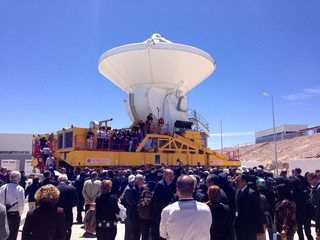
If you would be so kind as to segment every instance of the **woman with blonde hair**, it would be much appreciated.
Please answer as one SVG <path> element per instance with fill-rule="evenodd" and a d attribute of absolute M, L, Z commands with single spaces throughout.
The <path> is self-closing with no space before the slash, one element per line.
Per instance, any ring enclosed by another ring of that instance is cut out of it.
<path fill-rule="evenodd" d="M 209 200 L 207 204 L 210 208 L 212 215 L 212 224 L 210 230 L 210 232 L 211 240 L 234 240 L 234 231 L 232 218 L 230 210 L 228 206 L 221 203 L 220 204 L 221 195 L 221 191 L 219 187 L 215 185 L 209 187 L 208 192 L 207 191 Z"/>
<path fill-rule="evenodd" d="M 117 232 L 117 219 L 116 214 L 119 214 L 120 210 L 118 206 L 117 199 L 115 196 L 110 193 L 112 186 L 112 182 L 109 180 L 103 180 L 101 183 L 101 195 L 97 197 L 95 201 L 96 205 L 96 232 L 97 240 L 114 240 L 116 236 Z"/>
<path fill-rule="evenodd" d="M 57 208 L 57 204 L 60 194 L 59 190 L 55 186 L 48 184 L 38 189 L 35 194 L 35 199 L 38 207 L 28 212 L 23 229 L 22 234 L 22 240 L 48 239 L 57 240 L 65 239 L 67 235 L 67 231 L 63 208 Z"/>

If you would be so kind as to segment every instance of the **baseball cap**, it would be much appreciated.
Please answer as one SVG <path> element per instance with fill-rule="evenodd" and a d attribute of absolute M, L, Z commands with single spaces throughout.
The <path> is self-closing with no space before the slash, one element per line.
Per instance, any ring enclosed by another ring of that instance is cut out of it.
<path fill-rule="evenodd" d="M 129 175 L 128 180 L 129 183 L 135 181 L 135 176 L 133 175 Z"/>
<path fill-rule="evenodd" d="M 258 186 L 262 189 L 266 189 L 266 181 L 264 179 L 260 178 L 258 178 L 256 182 L 257 186 Z"/>

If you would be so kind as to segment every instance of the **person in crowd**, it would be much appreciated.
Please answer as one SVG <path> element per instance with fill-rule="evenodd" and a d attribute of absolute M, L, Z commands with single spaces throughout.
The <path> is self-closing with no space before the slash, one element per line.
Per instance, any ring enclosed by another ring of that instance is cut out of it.
<path fill-rule="evenodd" d="M 115 176 L 114 172 L 112 170 L 108 170 L 108 179 L 111 180 L 112 184 L 111 194 L 116 196 L 117 198 L 118 194 L 120 188 L 121 182 L 119 178 Z"/>
<path fill-rule="evenodd" d="M 305 191 L 308 188 L 306 187 L 310 187 L 310 186 L 306 178 L 303 176 L 301 174 L 302 171 L 301 168 L 295 168 L 294 171 L 296 177 L 299 178 L 300 182 L 301 180 L 301 190 Z"/>
<path fill-rule="evenodd" d="M 228 179 L 228 174 L 226 173 L 228 170 L 227 171 L 219 173 L 218 175 L 219 177 L 219 186 L 221 190 L 225 193 L 228 200 L 228 205 L 232 214 L 232 218 L 234 216 L 235 212 L 235 189 L 232 185 L 231 187 L 231 183 Z"/>
<path fill-rule="evenodd" d="M 93 144 L 94 134 L 91 127 L 90 129 L 89 127 L 87 134 L 86 133 L 87 145 L 87 149 L 93 149 Z"/>
<path fill-rule="evenodd" d="M 266 197 L 262 192 L 263 191 L 267 189 L 267 185 L 265 180 L 262 178 L 258 178 L 256 181 L 256 191 L 258 191 L 260 199 L 261 206 L 264 213 L 265 219 L 265 224 L 266 228 L 268 231 L 270 240 L 273 240 L 273 234 L 276 233 L 275 227 L 273 223 L 274 223 L 274 220 L 271 213 L 271 209 L 268 201 Z M 265 234 L 261 234 L 259 240 L 263 239 L 264 240 L 266 239 L 266 235 Z"/>
<path fill-rule="evenodd" d="M 116 214 L 119 214 L 120 210 L 117 203 L 117 198 L 112 193 L 111 195 L 112 183 L 110 180 L 103 180 L 101 183 L 101 195 L 97 197 L 95 201 L 96 205 L 96 232 L 97 240 L 114 240 L 116 236 L 117 232 L 117 219 Z"/>
<path fill-rule="evenodd" d="M 28 202 L 29 210 L 31 210 L 35 209 L 36 205 L 36 202 L 35 197 L 34 197 L 36 192 L 39 188 L 39 177 L 33 177 L 31 185 L 28 186 L 25 191 L 25 198 L 29 197 L 28 198 Z"/>
<path fill-rule="evenodd" d="M 90 204 L 95 202 L 96 197 L 100 195 L 100 188 L 101 182 L 102 181 L 98 180 L 98 173 L 95 171 L 94 170 L 91 174 L 91 179 L 86 180 L 83 187 L 82 194 L 85 200 L 85 212 L 87 212 L 89 208 Z"/>
<path fill-rule="evenodd" d="M 9 236 L 9 229 L 7 217 L 6 207 L 2 204 L 0 202 L 0 240 L 6 240 Z"/>
<path fill-rule="evenodd" d="M 84 207 L 85 200 L 82 194 L 83 189 L 85 180 L 85 172 L 80 172 L 79 178 L 75 180 L 74 185 L 74 186 L 76 189 L 78 197 L 77 213 L 77 215 L 76 220 L 78 224 L 82 224 L 83 222 L 82 214 Z"/>
<path fill-rule="evenodd" d="M 25 175 L 25 171 L 20 171 L 21 175 L 21 180 L 20 180 L 19 184 L 24 190 L 26 187 L 26 183 L 28 179 L 27 178 Z"/>
<path fill-rule="evenodd" d="M 311 232 L 311 215 L 309 210 L 310 210 L 308 203 L 308 197 L 305 192 L 301 189 L 301 182 L 299 178 L 294 176 L 293 175 L 290 179 L 291 184 L 292 188 L 293 200 L 295 202 L 296 206 L 296 211 L 297 231 L 299 238 L 299 240 L 304 240 L 304 234 L 305 234 L 308 240 L 313 240 L 313 238 Z M 304 228 L 304 232 L 304 233 L 302 232 Z"/>
<path fill-rule="evenodd" d="M 64 215 L 64 212 L 62 208 L 57 207 L 57 203 L 59 198 L 60 193 L 58 189 L 54 186 L 50 184 L 47 184 L 37 190 L 35 197 L 38 207 L 28 212 L 26 218 L 25 223 L 23 227 L 22 234 L 22 240 L 50 239 L 55 240 L 61 240 L 66 239 L 68 233 Z"/>
<path fill-rule="evenodd" d="M 148 183 L 144 186 L 143 187 L 140 197 L 138 205 L 138 211 L 141 222 L 141 232 L 142 240 L 148 240 L 149 238 L 150 233 L 152 225 L 153 217 L 153 203 L 152 201 L 154 188 L 156 183 L 154 182 L 153 177 L 154 177 L 153 173 L 149 173 L 148 176 Z"/>
<path fill-rule="evenodd" d="M 68 179 L 66 175 L 62 175 L 58 177 L 58 183 L 57 188 L 60 192 L 59 200 L 58 201 L 57 206 L 63 208 L 65 216 L 66 224 L 68 232 L 66 239 L 67 240 L 71 239 L 71 234 L 73 222 L 73 207 L 77 206 L 78 202 L 78 197 L 76 189 L 72 186 L 68 184 Z"/>
<path fill-rule="evenodd" d="M 231 214 L 230 208 L 226 205 L 220 203 L 221 195 L 221 191 L 219 187 L 215 185 L 209 187 L 208 192 L 209 202 L 208 200 L 207 204 L 210 208 L 212 216 L 212 224 L 210 230 L 210 239 L 213 240 L 234 240 L 234 235 L 233 220 Z"/>
<path fill-rule="evenodd" d="M 310 212 L 312 220 L 316 221 L 316 225 L 318 228 L 316 227 L 316 229 L 320 230 L 320 210 L 318 207 L 318 206 L 320 199 L 320 183 L 316 174 L 314 173 L 309 173 L 307 176 L 308 183 L 312 186 L 309 197 L 310 201 Z M 317 216 L 319 216 L 319 220 L 317 220 Z"/>
<path fill-rule="evenodd" d="M 195 184 L 196 182 L 195 189 L 195 190 L 193 194 L 193 198 L 197 201 L 202 202 L 206 202 L 207 197 L 206 194 L 205 194 L 201 192 L 200 185 L 200 177 L 197 175 L 192 175 L 190 176 L 194 176 Z M 200 191 L 198 191 L 199 189 L 200 189 Z"/>
<path fill-rule="evenodd" d="M 125 220 L 125 240 L 139 240 L 140 238 L 140 232 L 141 224 L 140 219 L 138 213 L 138 204 L 140 197 L 141 192 L 141 188 L 143 184 L 143 176 L 139 174 L 135 176 L 131 174 L 128 178 L 128 185 L 124 191 L 122 197 L 123 199 L 124 197 L 125 206 L 127 209 L 127 217 Z"/>
<path fill-rule="evenodd" d="M 218 186 L 220 185 L 220 180 L 218 175 L 214 174 L 210 174 L 206 179 L 206 184 L 208 188 L 211 186 L 215 185 Z M 229 205 L 229 203 L 226 193 L 221 189 L 220 188 L 221 192 L 221 203 L 226 204 L 224 205 Z M 208 201 L 208 195 L 206 198 L 206 201 Z"/>
<path fill-rule="evenodd" d="M 192 240 L 196 239 L 201 240 L 210 240 L 210 230 L 212 219 L 211 212 L 209 208 L 206 204 L 195 201 L 192 197 L 192 195 L 195 189 L 194 181 L 189 175 L 183 175 L 178 178 L 176 185 L 176 190 L 179 197 L 179 201 L 169 205 L 163 209 L 161 214 L 160 229 L 160 237 L 167 239 L 177 239 Z"/>
<path fill-rule="evenodd" d="M 62 174 L 60 175 L 65 175 L 68 179 L 67 171 L 65 167 L 60 168 L 60 171 L 58 171 Z"/>
<path fill-rule="evenodd" d="M 52 175 L 50 171 L 47 170 L 43 172 L 43 177 L 44 177 L 43 181 L 39 183 L 39 187 L 41 187 L 45 185 L 50 184 L 56 186 L 57 184 L 57 182 L 51 179 L 53 178 L 51 177 Z"/>
<path fill-rule="evenodd" d="M 6 167 L 1 167 L 0 172 L 0 186 L 1 186 L 9 182 L 9 179 L 7 177 L 7 173 L 8 171 Z"/>
<path fill-rule="evenodd" d="M 275 218 L 276 222 L 276 228 L 277 232 L 283 235 L 288 240 L 293 240 L 294 236 L 295 233 L 297 229 L 296 214 L 296 205 L 294 201 L 289 187 L 285 184 L 279 184 L 276 189 L 277 189 L 278 200 L 276 206 Z"/>
<path fill-rule="evenodd" d="M 236 235 L 238 240 L 256 240 L 259 236 L 265 232 L 264 227 L 264 214 L 261 207 L 260 199 L 257 192 L 248 187 L 248 176 L 245 174 L 241 174 L 235 177 L 235 182 L 237 189 L 235 196 L 235 203 L 236 207 L 235 218 L 235 227 Z"/>
<path fill-rule="evenodd" d="M 25 194 L 25 190 L 19 185 L 21 178 L 21 173 L 18 171 L 12 171 L 9 176 L 10 182 L 0 187 L 0 203 L 6 206 L 7 210 L 7 216 L 10 233 L 8 239 L 9 240 L 16 240 L 17 238 L 21 217 L 24 207 Z"/>
<path fill-rule="evenodd" d="M 285 168 L 281 170 L 280 175 L 281 176 L 285 177 L 286 179 L 287 177 L 288 172 L 286 168 Z"/>
<path fill-rule="evenodd" d="M 172 199 L 175 192 L 174 185 L 172 184 L 174 177 L 173 171 L 170 169 L 164 169 L 163 179 L 156 184 L 153 197 L 153 220 L 151 232 L 152 238 L 154 240 L 159 240 L 160 238 L 159 231 L 159 227 L 161 218 L 161 214 L 162 210 L 172 202 Z"/>

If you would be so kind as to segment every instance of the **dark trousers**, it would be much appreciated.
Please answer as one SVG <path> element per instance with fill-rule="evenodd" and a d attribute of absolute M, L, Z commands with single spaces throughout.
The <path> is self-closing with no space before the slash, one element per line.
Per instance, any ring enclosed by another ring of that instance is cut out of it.
<path fill-rule="evenodd" d="M 140 219 L 138 218 L 127 218 L 125 221 L 125 240 L 140 240 L 140 230 L 141 226 Z"/>
<path fill-rule="evenodd" d="M 79 196 L 79 202 L 77 206 L 77 216 L 76 220 L 78 223 L 82 223 L 83 221 L 82 217 L 82 213 L 84 205 L 85 200 L 83 199 L 85 198 L 80 198 Z"/>
<path fill-rule="evenodd" d="M 10 232 L 9 236 L 7 240 L 16 240 L 17 238 L 21 218 L 18 212 L 8 212 L 7 215 L 8 223 Z"/>
<path fill-rule="evenodd" d="M 236 239 L 239 240 L 255 240 L 257 239 L 257 235 L 255 234 L 241 233 L 243 232 L 236 231 Z"/>
<path fill-rule="evenodd" d="M 160 224 L 160 220 L 153 220 L 151 223 L 151 232 L 152 240 L 165 240 L 164 238 L 160 237 L 160 232 L 159 228 Z"/>
<path fill-rule="evenodd" d="M 71 239 L 72 228 L 73 222 L 73 213 L 71 208 L 71 210 L 67 209 L 64 209 L 66 223 L 66 227 L 68 231 L 67 237 L 66 238 L 67 240 Z"/>
<path fill-rule="evenodd" d="M 141 230 L 142 240 L 149 240 L 149 236 L 152 224 L 152 220 L 146 219 L 141 219 Z"/>
<path fill-rule="evenodd" d="M 103 228 L 98 228 L 97 226 L 96 230 L 96 234 L 97 240 L 115 240 L 117 232 L 117 227 Z"/>
<path fill-rule="evenodd" d="M 311 232 L 311 220 L 302 221 L 302 222 L 297 219 L 297 224 L 298 228 L 297 233 L 299 237 L 299 240 L 304 240 L 303 227 L 304 229 L 304 231 L 306 236 L 308 240 L 313 240 L 313 238 Z"/>
<path fill-rule="evenodd" d="M 103 148 L 103 144 L 104 140 L 103 138 L 97 138 L 97 149 L 102 149 Z"/>

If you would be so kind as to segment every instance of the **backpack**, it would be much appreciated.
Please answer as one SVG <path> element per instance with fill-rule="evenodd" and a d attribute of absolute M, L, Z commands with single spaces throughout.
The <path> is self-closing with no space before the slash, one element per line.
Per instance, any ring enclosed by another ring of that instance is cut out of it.
<path fill-rule="evenodd" d="M 140 199 L 138 203 L 138 213 L 140 218 L 143 219 L 152 219 L 153 215 L 153 208 L 152 201 L 153 193 L 148 189 L 146 189 L 142 191 Z"/>

